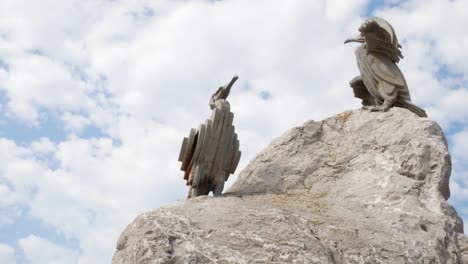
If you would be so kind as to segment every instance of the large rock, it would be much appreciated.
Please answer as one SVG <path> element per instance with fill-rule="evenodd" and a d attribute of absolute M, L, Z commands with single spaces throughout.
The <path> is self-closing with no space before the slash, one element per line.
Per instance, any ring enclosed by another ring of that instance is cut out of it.
<path fill-rule="evenodd" d="M 113 263 L 318 263 L 467 263 L 468 247 L 461 220 L 446 200 L 450 196 L 448 185 L 451 168 L 450 157 L 442 130 L 435 122 L 419 117 L 405 109 L 393 108 L 386 113 L 375 113 L 358 110 L 343 113 L 319 122 L 310 121 L 301 126 L 290 130 L 274 141 L 241 172 L 238 179 L 223 197 L 216 198 L 203 196 L 143 214 L 127 227 L 119 239 Z"/>

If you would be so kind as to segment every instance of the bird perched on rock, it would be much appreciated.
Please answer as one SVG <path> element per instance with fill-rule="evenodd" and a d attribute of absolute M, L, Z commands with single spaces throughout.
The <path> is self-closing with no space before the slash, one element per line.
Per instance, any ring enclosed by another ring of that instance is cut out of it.
<path fill-rule="evenodd" d="M 220 87 L 211 97 L 209 103 L 212 112 L 210 117 L 196 129 L 192 128 L 188 137 L 183 139 L 182 145 L 179 156 L 179 160 L 182 164 L 181 168 L 184 172 L 184 178 L 189 186 L 189 198 L 196 197 L 202 195 L 208 195 L 211 191 L 216 196 L 221 195 L 225 183 L 230 175 L 234 173 L 238 165 L 241 155 L 239 148 L 239 140 L 233 124 L 234 115 L 230 110 L 230 105 L 227 98 L 233 85 L 239 76 L 234 76 L 228 84 Z"/>
<path fill-rule="evenodd" d="M 411 102 L 410 95 L 406 81 L 399 67 L 396 65 L 403 56 L 400 50 L 401 46 L 398 42 L 397 37 L 393 28 L 386 20 L 378 17 L 373 17 L 365 21 L 359 28 L 360 34 L 354 38 L 347 39 L 344 43 L 353 42 L 363 43 L 355 51 L 357 63 L 361 75 L 351 80 L 350 84 L 354 91 L 355 97 L 362 99 L 363 108 L 372 111 L 387 111 L 390 107 L 395 106 L 405 108 L 413 112 L 421 117 L 427 117 L 426 112 Z"/>

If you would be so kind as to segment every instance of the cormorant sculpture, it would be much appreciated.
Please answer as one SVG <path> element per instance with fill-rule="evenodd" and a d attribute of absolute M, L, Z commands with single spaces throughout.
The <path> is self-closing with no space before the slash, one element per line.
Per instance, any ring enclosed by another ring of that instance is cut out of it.
<path fill-rule="evenodd" d="M 191 130 L 188 139 L 184 137 L 178 160 L 182 162 L 181 170 L 185 171 L 184 178 L 190 187 L 188 197 L 190 198 L 202 195 L 208 195 L 211 190 L 215 196 L 221 195 L 224 185 L 230 174 L 234 173 L 240 160 L 239 141 L 233 125 L 233 119 L 234 115 L 230 110 L 230 105 L 227 99 L 231 88 L 238 77 L 234 76 L 228 84 L 219 88 L 211 97 L 209 104 L 212 111 L 211 117 L 199 126 L 198 130 L 193 128 Z"/>
<path fill-rule="evenodd" d="M 396 65 L 403 56 L 400 50 L 401 46 L 398 42 L 397 37 L 393 28 L 386 20 L 378 17 L 373 17 L 365 21 L 359 28 L 360 34 L 354 38 L 347 39 L 344 43 L 353 42 L 363 43 L 356 50 L 357 64 L 361 75 L 350 81 L 350 86 L 353 88 L 355 97 L 362 99 L 363 108 L 372 111 L 387 111 L 390 107 L 395 106 L 405 108 L 413 112 L 421 117 L 427 117 L 426 112 L 422 109 L 412 103 L 406 81 L 398 66 Z"/>

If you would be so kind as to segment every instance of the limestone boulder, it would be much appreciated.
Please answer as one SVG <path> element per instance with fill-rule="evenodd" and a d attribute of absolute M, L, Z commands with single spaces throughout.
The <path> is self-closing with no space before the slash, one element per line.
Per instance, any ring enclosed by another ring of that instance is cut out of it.
<path fill-rule="evenodd" d="M 463 224 L 453 207 L 446 203 L 450 193 L 448 184 L 451 170 L 451 163 L 446 141 L 442 129 L 433 121 L 420 117 L 405 109 L 393 108 L 386 112 L 349 111 L 320 121 L 308 121 L 304 125 L 291 129 L 275 140 L 243 169 L 237 180 L 222 197 L 201 196 L 140 215 L 121 234 L 113 260 L 113 264 L 146 263 L 467 263 L 468 243 L 463 233 Z"/>

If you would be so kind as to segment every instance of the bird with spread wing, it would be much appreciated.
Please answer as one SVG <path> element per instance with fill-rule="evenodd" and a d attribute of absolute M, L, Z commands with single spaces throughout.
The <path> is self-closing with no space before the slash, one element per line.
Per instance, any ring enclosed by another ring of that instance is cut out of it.
<path fill-rule="evenodd" d="M 372 111 L 387 111 L 390 107 L 395 106 L 405 108 L 413 112 L 421 117 L 427 117 L 426 112 L 422 109 L 412 103 L 406 81 L 402 73 L 397 64 L 403 57 L 397 37 L 393 28 L 386 20 L 378 17 L 373 17 L 365 21 L 359 28 L 360 34 L 354 38 L 347 39 L 344 43 L 353 42 L 363 43 L 355 51 L 357 63 L 361 75 L 351 80 L 350 84 L 354 91 L 355 97 L 362 99 L 363 108 Z"/>

